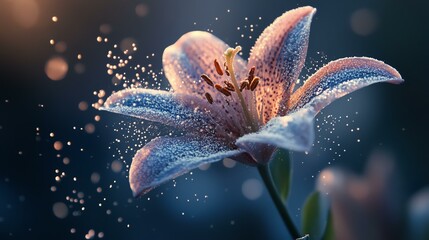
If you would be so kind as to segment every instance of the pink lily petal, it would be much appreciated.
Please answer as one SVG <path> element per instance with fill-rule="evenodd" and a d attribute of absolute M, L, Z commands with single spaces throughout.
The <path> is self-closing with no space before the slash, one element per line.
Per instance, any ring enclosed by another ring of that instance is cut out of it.
<path fill-rule="evenodd" d="M 256 161 L 263 164 L 267 163 L 269 161 L 271 154 L 266 153 L 272 152 L 277 147 L 294 151 L 308 151 L 311 147 L 314 140 L 314 135 L 313 118 L 314 114 L 311 109 L 302 109 L 287 116 L 272 118 L 259 132 L 244 135 L 236 141 L 236 145 L 240 148 L 251 154 Z"/>
<path fill-rule="evenodd" d="M 245 126 L 243 119 L 242 110 L 238 100 L 236 101 L 230 97 L 226 97 L 214 88 L 201 79 L 201 74 L 206 74 L 213 82 L 223 85 L 227 79 L 226 75 L 220 76 L 217 74 L 214 66 L 214 61 L 216 58 L 222 67 L 223 65 L 223 54 L 228 47 L 228 45 L 210 33 L 201 31 L 194 31 L 185 34 L 174 44 L 165 49 L 163 56 L 163 62 L 165 74 L 171 85 L 174 92 L 179 93 L 204 96 L 205 93 L 209 93 L 214 98 L 213 107 L 221 111 L 225 120 L 238 128 Z M 246 62 L 240 56 L 236 56 L 234 65 L 237 76 L 245 76 L 247 71 L 246 66 Z M 250 97 L 246 97 L 250 102 Z M 239 130 L 244 132 L 244 129 Z"/>
<path fill-rule="evenodd" d="M 371 58 L 363 57 L 354 57 L 350 58 L 345 58 L 330 62 L 319 70 L 306 81 L 304 85 L 299 88 L 292 96 L 289 103 L 289 112 L 294 111 L 300 108 L 313 108 L 315 114 L 333 101 L 345 95 L 368 85 L 379 82 L 387 82 L 397 84 L 402 83 L 401 75 L 392 67 L 380 61 Z"/>
<path fill-rule="evenodd" d="M 285 113 L 285 109 L 280 109 L 286 103 L 290 96 L 294 86 L 295 81 L 298 77 L 304 64 L 307 52 L 308 42 L 311 20 L 316 10 L 311 7 L 301 7 L 287 12 L 278 18 L 268 27 L 263 32 L 256 42 L 251 52 L 248 67 L 255 66 L 256 70 L 255 74 L 262 78 L 259 85 L 256 90 L 257 109 L 259 112 L 263 111 L 263 122 L 266 123 L 273 117 Z"/>
<path fill-rule="evenodd" d="M 201 165 L 218 161 L 242 153 L 240 150 L 234 150 L 229 147 L 222 141 L 212 138 L 203 138 L 185 136 L 176 138 L 160 137 L 154 139 L 137 152 L 133 159 L 129 176 L 130 185 L 134 196 L 138 196 L 146 193 L 161 184 L 165 182 L 181 175 Z"/>
<path fill-rule="evenodd" d="M 138 88 L 136 89 L 128 89 L 122 90 L 111 95 L 106 101 L 101 110 L 117 113 L 156 122 L 197 133 L 213 133 L 216 126 L 216 121 L 212 118 L 210 112 L 203 107 L 208 104 L 200 98 L 194 96 L 175 94 L 165 91 Z"/>

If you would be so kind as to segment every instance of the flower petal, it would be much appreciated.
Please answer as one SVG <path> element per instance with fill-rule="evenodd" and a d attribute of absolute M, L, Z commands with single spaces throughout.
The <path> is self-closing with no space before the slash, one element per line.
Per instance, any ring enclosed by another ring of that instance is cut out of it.
<path fill-rule="evenodd" d="M 258 132 L 245 135 L 240 138 L 235 142 L 237 146 L 252 155 L 254 159 L 260 163 L 266 163 L 269 159 L 271 155 L 266 153 L 275 149 L 275 147 L 296 151 L 306 151 L 310 149 L 314 140 L 314 135 L 313 118 L 314 114 L 311 109 L 303 109 L 286 116 L 273 118 Z"/>
<path fill-rule="evenodd" d="M 374 83 L 381 82 L 387 82 L 397 84 L 403 82 L 399 73 L 392 67 L 380 61 L 374 59 L 363 57 L 353 57 L 340 59 L 329 63 L 320 69 L 305 82 L 303 86 L 298 89 L 292 96 L 289 103 L 289 111 L 293 111 L 303 107 L 310 107 L 314 109 L 315 115 L 322 109 L 333 101 L 351 92 Z"/>
<path fill-rule="evenodd" d="M 106 101 L 101 110 L 117 113 L 152 121 L 158 122 L 181 129 L 197 132 L 213 132 L 216 125 L 209 112 L 205 108 L 206 102 L 201 99 L 194 96 L 175 94 L 165 91 L 147 89 L 139 88 L 122 90 L 111 95 Z"/>
<path fill-rule="evenodd" d="M 219 76 L 216 72 L 214 61 L 217 58 L 222 66 L 223 54 L 228 47 L 228 45 L 210 33 L 201 31 L 194 31 L 185 34 L 174 44 L 166 48 L 163 54 L 163 63 L 165 75 L 169 81 L 174 92 L 179 93 L 204 96 L 205 93 L 209 93 L 214 99 L 212 108 L 220 111 L 226 121 L 238 127 L 246 126 L 244 125 L 242 109 L 238 101 L 224 95 L 201 79 L 201 75 L 205 74 L 213 81 L 218 84 L 223 85 L 224 80 L 228 80 L 225 75 Z M 236 56 L 234 64 L 235 71 L 238 76 L 244 76 L 247 71 L 247 64 L 240 56 Z M 246 96 L 246 100 L 250 101 L 250 97 Z M 231 94 L 235 98 L 236 94 Z M 244 132 L 244 128 L 239 130 Z"/>
<path fill-rule="evenodd" d="M 228 147 L 224 142 L 211 138 L 201 138 L 186 136 L 173 138 L 163 137 L 155 138 L 136 153 L 133 159 L 129 176 L 130 185 L 134 196 L 138 196 L 146 193 L 162 183 L 179 176 L 203 164 L 209 163 L 221 160 L 224 158 L 233 156 L 241 153 L 241 150 L 234 150 Z"/>
<path fill-rule="evenodd" d="M 278 18 L 268 27 L 263 32 L 256 42 L 251 52 L 248 67 L 255 66 L 256 70 L 255 74 L 261 77 L 260 86 L 256 89 L 257 109 L 259 112 L 263 111 L 264 123 L 274 116 L 286 111 L 278 108 L 285 105 L 289 98 L 294 86 L 294 84 L 300 73 L 304 64 L 307 51 L 311 20 L 316 10 L 314 8 L 307 6 L 288 11 Z"/>

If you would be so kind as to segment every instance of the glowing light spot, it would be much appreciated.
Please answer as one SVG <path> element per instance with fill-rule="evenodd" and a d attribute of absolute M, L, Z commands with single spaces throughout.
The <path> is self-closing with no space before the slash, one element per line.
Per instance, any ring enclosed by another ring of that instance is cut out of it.
<path fill-rule="evenodd" d="M 135 12 L 138 17 L 144 17 L 148 14 L 149 10 L 149 9 L 146 4 L 141 3 L 139 4 L 135 7 Z"/>
<path fill-rule="evenodd" d="M 236 163 L 237 162 L 233 160 L 228 158 L 225 158 L 223 161 L 223 165 L 228 168 L 232 168 L 235 167 Z"/>
<path fill-rule="evenodd" d="M 261 182 L 257 179 L 247 179 L 242 185 L 242 192 L 245 197 L 250 200 L 255 200 L 262 196 L 263 191 L 263 187 Z"/>
<path fill-rule="evenodd" d="M 53 209 L 52 207 L 53 213 L 57 218 L 62 219 L 66 218 L 68 215 L 68 207 L 62 202 L 57 202 L 53 204 Z"/>
<path fill-rule="evenodd" d="M 67 49 L 67 44 L 63 41 L 59 41 L 61 42 L 56 43 L 54 47 L 56 52 L 60 53 L 64 53 Z"/>
<path fill-rule="evenodd" d="M 124 53 L 131 54 L 135 52 L 135 50 L 134 50 L 136 46 L 136 40 L 133 38 L 129 37 L 122 40 L 119 45 L 120 48 Z"/>
<path fill-rule="evenodd" d="M 55 141 L 53 146 L 55 150 L 60 151 L 63 147 L 63 145 L 61 141 Z"/>
<path fill-rule="evenodd" d="M 18 24 L 25 28 L 29 28 L 35 25 L 39 17 L 39 7 L 38 3 L 34 0 L 13 0 L 15 1 L 10 1 L 12 4 L 12 13 L 15 19 Z"/>
<path fill-rule="evenodd" d="M 377 29 L 378 25 L 378 19 L 376 15 L 372 10 L 363 8 L 364 9 L 359 9 L 357 10 L 351 15 L 350 22 L 352 30 L 357 34 L 363 36 L 367 36 L 374 32 Z"/>
<path fill-rule="evenodd" d="M 79 102 L 78 106 L 79 110 L 84 111 L 86 111 L 88 108 L 88 103 L 86 101 L 82 101 L 80 102 Z"/>
<path fill-rule="evenodd" d="M 57 16 L 53 16 L 52 18 L 52 22 L 58 22 L 58 17 Z"/>
<path fill-rule="evenodd" d="M 65 59 L 61 57 L 54 57 L 50 59 L 49 59 L 45 66 L 45 72 L 49 79 L 56 81 L 61 80 L 65 77 L 68 71 L 68 65 Z"/>
<path fill-rule="evenodd" d="M 99 29 L 100 33 L 105 34 L 107 35 L 111 33 L 112 29 L 110 25 L 108 24 L 104 24 L 100 25 Z"/>
<path fill-rule="evenodd" d="M 87 133 L 89 134 L 93 134 L 95 131 L 95 126 L 91 123 L 87 123 L 89 124 L 86 124 L 84 128 Z"/>
<path fill-rule="evenodd" d="M 81 63 L 76 63 L 78 64 L 75 64 L 74 68 L 75 72 L 79 74 L 83 74 L 85 71 L 85 65 Z"/>
<path fill-rule="evenodd" d="M 95 172 L 93 173 L 92 173 L 90 178 L 92 183 L 95 184 L 99 183 L 100 179 L 100 174 L 96 172 Z"/>
<path fill-rule="evenodd" d="M 111 168 L 113 172 L 117 173 L 121 172 L 123 164 L 118 160 L 114 160 L 111 165 Z"/>

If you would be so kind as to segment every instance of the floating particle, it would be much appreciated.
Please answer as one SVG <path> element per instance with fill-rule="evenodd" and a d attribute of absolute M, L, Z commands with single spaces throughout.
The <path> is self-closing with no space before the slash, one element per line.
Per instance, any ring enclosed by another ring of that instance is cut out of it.
<path fill-rule="evenodd" d="M 147 16 L 147 15 L 149 11 L 149 9 L 147 5 L 143 3 L 139 3 L 141 4 L 136 5 L 135 10 L 136 15 L 139 17 L 143 17 Z"/>
<path fill-rule="evenodd" d="M 66 218 L 68 215 L 68 209 L 67 205 L 62 202 L 57 202 L 53 204 L 53 208 L 52 209 L 54 214 L 57 218 L 62 219 Z"/>
<path fill-rule="evenodd" d="M 261 182 L 257 179 L 254 179 L 253 178 L 246 180 L 242 185 L 242 192 L 245 197 L 250 200 L 255 200 L 262 196 L 263 191 L 263 187 Z"/>
<path fill-rule="evenodd" d="M 135 52 L 136 42 L 137 41 L 133 38 L 130 37 L 122 39 L 119 45 L 120 48 L 124 53 L 131 54 Z"/>
<path fill-rule="evenodd" d="M 52 80 L 56 81 L 61 80 L 66 76 L 68 69 L 68 65 L 65 59 L 61 57 L 54 57 L 50 59 L 49 59 L 45 66 L 45 72 L 48 77 Z"/>
<path fill-rule="evenodd" d="M 77 74 L 83 74 L 85 71 L 85 65 L 81 63 L 78 63 L 74 65 L 74 69 Z"/>
<path fill-rule="evenodd" d="M 58 17 L 57 16 L 53 16 L 52 18 L 52 22 L 58 22 Z"/>
<path fill-rule="evenodd" d="M 96 38 L 97 42 L 102 42 L 103 40 L 101 36 L 99 36 Z"/>
<path fill-rule="evenodd" d="M 121 172 L 123 166 L 122 162 L 121 162 L 118 160 L 114 160 L 111 164 L 111 168 L 113 172 L 117 173 Z"/>
<path fill-rule="evenodd" d="M 38 3 L 34 0 L 15 0 L 10 2 L 12 5 L 12 13 L 14 18 L 18 24 L 25 28 L 29 28 L 35 25 L 39 17 L 40 10 L 39 7 Z"/>
<path fill-rule="evenodd" d="M 99 30 L 102 34 L 106 34 L 107 35 L 111 33 L 112 31 L 112 29 L 110 25 L 108 24 L 102 24 L 101 26 L 100 24 Z"/>
<path fill-rule="evenodd" d="M 378 25 L 378 20 L 377 16 L 375 12 L 369 9 L 362 8 L 357 10 L 351 15 L 350 22 L 352 30 L 357 34 L 363 36 L 367 36 L 374 32 L 377 29 Z"/>
<path fill-rule="evenodd" d="M 54 45 L 55 44 L 55 40 L 54 39 L 50 39 L 50 42 L 49 40 L 50 45 Z"/>
<path fill-rule="evenodd" d="M 86 111 L 88 108 L 88 103 L 86 101 L 82 101 L 80 102 L 79 102 L 78 106 L 79 110 L 84 111 Z"/>
<path fill-rule="evenodd" d="M 60 151 L 63 147 L 63 145 L 61 141 L 55 141 L 53 146 L 55 150 Z"/>
<path fill-rule="evenodd" d="M 64 165 L 68 165 L 70 163 L 70 159 L 68 157 L 64 157 L 66 158 L 63 158 L 63 163 Z"/>
<path fill-rule="evenodd" d="M 90 239 L 94 238 L 95 234 L 95 231 L 92 229 L 91 228 L 85 236 L 85 239 Z"/>
<path fill-rule="evenodd" d="M 228 158 L 225 158 L 223 161 L 223 165 L 228 168 L 232 168 L 236 165 L 236 161 L 233 160 Z"/>
<path fill-rule="evenodd" d="M 200 166 L 199 167 L 200 170 L 204 171 L 209 169 L 211 164 L 209 163 L 205 163 L 207 164 L 204 164 Z"/>
<path fill-rule="evenodd" d="M 95 172 L 93 173 L 92 173 L 90 178 L 92 183 L 95 184 L 99 183 L 100 179 L 100 174 L 96 172 Z"/>
<path fill-rule="evenodd" d="M 60 53 L 64 53 L 67 49 L 67 45 L 64 41 L 60 41 L 56 43 L 54 47 L 56 52 Z"/>
<path fill-rule="evenodd" d="M 94 124 L 90 123 L 86 124 L 84 128 L 87 133 L 89 134 L 93 134 L 95 132 L 95 128 Z"/>

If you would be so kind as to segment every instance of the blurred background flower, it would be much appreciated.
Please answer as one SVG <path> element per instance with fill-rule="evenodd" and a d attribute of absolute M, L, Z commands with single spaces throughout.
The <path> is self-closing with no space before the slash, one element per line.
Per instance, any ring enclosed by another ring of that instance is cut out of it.
<path fill-rule="evenodd" d="M 429 223 L 429 196 L 426 189 L 411 199 L 408 213 L 406 196 L 403 190 L 404 185 L 393 160 L 393 156 L 385 152 L 378 151 L 372 154 L 368 162 L 363 176 L 357 176 L 340 169 L 328 168 L 322 171 L 318 178 L 317 189 L 331 201 L 331 209 L 335 239 L 345 239 L 349 240 L 360 239 L 417 239 L 426 240 L 428 236 L 427 227 Z M 407 222 L 408 216 L 411 221 Z"/>

